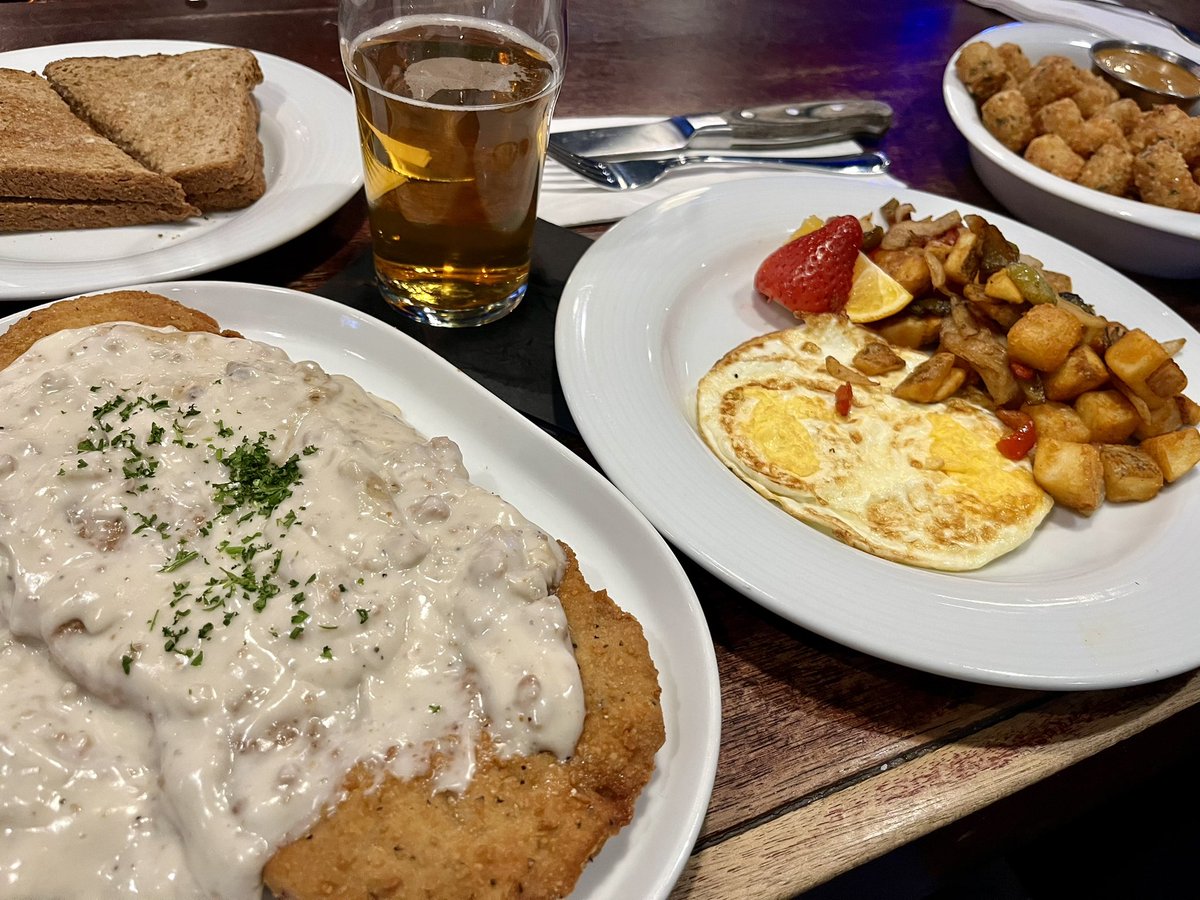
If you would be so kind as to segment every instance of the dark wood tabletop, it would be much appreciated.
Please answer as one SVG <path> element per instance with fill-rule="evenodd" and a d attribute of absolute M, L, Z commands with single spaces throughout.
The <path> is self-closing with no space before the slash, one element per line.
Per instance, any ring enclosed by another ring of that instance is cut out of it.
<path fill-rule="evenodd" d="M 790 897 L 854 870 L 900 847 L 919 841 L 935 875 L 1096 806 L 1115 788 L 1179 760 L 1200 734 L 1200 675 L 1193 673 L 1126 689 L 1057 693 L 983 686 L 917 672 L 846 649 L 772 615 L 684 559 L 712 631 L 722 683 L 723 735 L 712 800 L 697 845 L 673 895 L 681 898 Z M 1007 18 L 960 0 L 744 0 L 570 0 L 569 70 L 556 112 L 564 116 L 674 112 L 782 102 L 802 97 L 856 96 L 884 98 L 895 109 L 895 123 L 884 142 L 896 176 L 908 185 L 1002 212 L 972 170 L 965 143 L 945 113 L 939 85 L 947 59 L 965 39 Z M 333 0 L 36 0 L 0 3 L 0 51 L 83 40 L 130 38 L 184 39 L 236 44 L 290 58 L 343 82 Z M 313 229 L 277 248 L 204 277 L 317 290 L 363 254 L 368 242 L 361 195 Z M 1200 283 L 1131 274 L 1133 280 L 1200 327 Z M 1194 3 L 1138 0 L 1140 5 L 1200 26 Z M 566 434 L 564 441 L 590 461 L 586 446 Z M 580 230 L 597 236 L 604 225 Z"/>

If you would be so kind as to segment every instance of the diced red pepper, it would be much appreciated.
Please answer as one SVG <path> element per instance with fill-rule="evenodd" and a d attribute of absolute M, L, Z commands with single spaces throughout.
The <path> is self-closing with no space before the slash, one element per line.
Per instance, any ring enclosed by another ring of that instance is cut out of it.
<path fill-rule="evenodd" d="M 1009 363 L 1010 369 L 1016 378 L 1026 381 L 1032 380 L 1036 374 L 1033 368 L 1015 360 L 1010 359 Z"/>
<path fill-rule="evenodd" d="M 998 440 L 996 445 L 999 452 L 1008 459 L 1017 461 L 1025 458 L 1036 443 L 1037 439 L 1036 427 L 1032 418 L 1025 413 L 1009 410 L 997 410 L 998 417 L 1013 429 L 1010 433 Z"/>
<path fill-rule="evenodd" d="M 851 408 L 852 398 L 852 385 L 848 382 L 844 382 L 835 390 L 835 409 L 838 414 L 844 417 L 848 416 Z"/>

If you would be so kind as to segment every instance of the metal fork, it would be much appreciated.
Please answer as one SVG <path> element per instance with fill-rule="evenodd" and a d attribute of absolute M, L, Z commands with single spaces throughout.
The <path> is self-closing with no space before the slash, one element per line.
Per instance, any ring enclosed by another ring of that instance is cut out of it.
<path fill-rule="evenodd" d="M 551 143 L 548 148 L 549 155 L 571 171 L 608 190 L 629 190 L 647 186 L 656 182 L 671 171 L 684 167 L 734 164 L 855 174 L 875 175 L 885 173 L 891 162 L 885 154 L 876 152 L 830 157 L 769 157 L 708 153 L 682 154 L 665 158 L 615 161 L 603 160 L 580 156 Z"/>

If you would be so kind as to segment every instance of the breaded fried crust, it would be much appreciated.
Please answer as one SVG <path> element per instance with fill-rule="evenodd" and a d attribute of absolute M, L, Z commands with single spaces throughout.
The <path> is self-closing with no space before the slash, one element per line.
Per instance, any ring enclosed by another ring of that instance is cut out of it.
<path fill-rule="evenodd" d="M 154 327 L 173 326 L 183 331 L 201 331 L 233 337 L 241 337 L 237 332 L 223 331 L 215 320 L 203 313 L 160 295 L 139 291 L 122 290 L 58 302 L 45 308 L 33 311 L 13 324 L 0 338 L 0 368 L 6 367 L 42 337 L 64 329 L 79 328 L 106 322 L 131 321 Z"/>
<path fill-rule="evenodd" d="M 486 745 L 480 749 L 476 773 L 465 794 L 435 793 L 429 776 L 407 781 L 388 777 L 377 789 L 371 772 L 360 766 L 347 778 L 348 797 L 303 837 L 277 852 L 265 869 L 265 883 L 279 898 L 306 898 L 558 898 L 569 893 L 587 862 L 632 816 L 636 798 L 651 777 L 654 755 L 665 739 L 657 672 L 638 621 L 618 608 L 603 591 L 591 591 L 568 547 L 568 568 L 559 592 L 572 635 L 584 690 L 587 713 L 575 756 L 563 763 L 549 753 L 501 760 Z"/>
<path fill-rule="evenodd" d="M 432 775 L 404 781 L 389 776 L 379 782 L 370 768 L 360 765 L 346 777 L 346 798 L 301 838 L 278 851 L 264 869 L 264 881 L 278 898 L 508 898 L 535 900 L 564 897 L 605 842 L 632 819 L 636 800 L 653 773 L 654 757 L 665 738 L 658 674 L 639 623 L 602 592 L 588 587 L 570 547 L 563 545 L 568 563 L 558 592 L 570 630 L 583 686 L 586 715 L 574 756 L 563 762 L 547 751 L 530 757 L 499 758 L 485 736 L 477 749 L 475 773 L 465 793 L 435 792 Z M 116 291 L 53 304 L 21 319 L 0 336 L 0 369 L 42 338 L 58 330 L 121 320 L 240 337 L 208 316 L 162 296 L 138 291 Z"/>

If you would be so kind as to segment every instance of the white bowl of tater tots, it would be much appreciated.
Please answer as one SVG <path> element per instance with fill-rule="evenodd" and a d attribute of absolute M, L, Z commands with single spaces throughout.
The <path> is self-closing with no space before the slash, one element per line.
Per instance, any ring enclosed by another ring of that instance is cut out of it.
<path fill-rule="evenodd" d="M 951 58 L 943 76 L 943 94 L 950 117 L 968 142 L 973 165 L 985 186 L 1011 214 L 1117 267 L 1136 272 L 1170 278 L 1200 278 L 1200 117 L 1197 110 L 1168 105 L 1143 110 L 1093 70 L 1089 56 L 1089 46 L 1105 37 L 1066 25 L 1014 23 L 990 28 L 964 43 Z"/>

